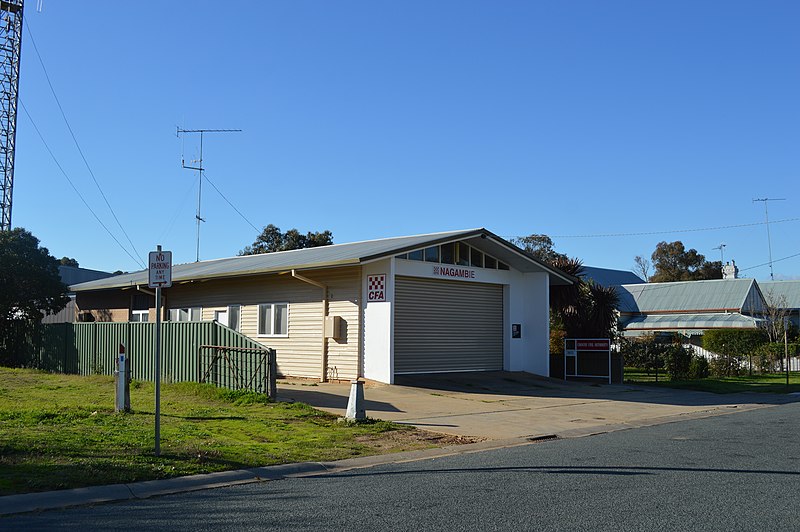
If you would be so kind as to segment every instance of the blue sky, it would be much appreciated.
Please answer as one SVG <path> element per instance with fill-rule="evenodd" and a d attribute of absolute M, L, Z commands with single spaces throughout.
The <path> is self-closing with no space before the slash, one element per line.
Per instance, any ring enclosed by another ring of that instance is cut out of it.
<path fill-rule="evenodd" d="M 793 220 L 770 225 L 773 260 L 800 254 L 800 171 L 800 4 L 793 2 L 646 2 L 416 1 L 165 2 L 150 11 L 141 2 L 45 1 L 41 13 L 28 1 L 19 97 L 33 120 L 19 107 L 13 224 L 30 229 L 55 256 L 71 256 L 88 268 L 131 271 L 139 268 L 86 209 L 48 153 L 32 124 L 38 127 L 58 161 L 103 222 L 122 244 L 128 244 L 94 185 L 56 105 L 31 41 L 32 34 L 59 100 L 97 180 L 142 258 L 158 244 L 173 251 L 175 263 L 194 261 L 197 174 L 181 168 L 181 153 L 188 161 L 199 154 L 199 137 L 176 138 L 176 128 L 239 128 L 243 132 L 205 135 L 203 152 L 208 176 L 247 221 L 207 184 L 203 186 L 200 256 L 205 259 L 236 255 L 267 224 L 304 231 L 332 230 L 336 243 L 482 226 L 504 237 L 542 232 L 554 237 L 556 249 L 599 267 L 632 269 L 635 255 L 649 256 L 658 242 L 678 240 L 717 261 L 719 243 L 749 278 L 769 278 L 766 225 L 763 206 L 753 198 L 787 198 L 769 205 L 771 221 Z M 774 263 L 775 278 L 800 278 L 799 256 Z M 575 238 L 579 235 L 620 234 L 627 236 Z M 685 230 L 744 225 L 709 231 Z"/>

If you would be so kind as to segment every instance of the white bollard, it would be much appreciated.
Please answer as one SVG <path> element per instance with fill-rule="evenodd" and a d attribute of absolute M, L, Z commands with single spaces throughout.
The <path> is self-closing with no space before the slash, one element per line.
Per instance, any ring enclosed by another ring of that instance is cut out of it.
<path fill-rule="evenodd" d="M 115 372 L 115 386 L 116 390 L 115 399 L 115 412 L 130 412 L 130 390 L 129 386 L 130 366 L 130 361 L 126 356 L 124 344 L 120 344 L 117 360 L 117 369 Z"/>
<path fill-rule="evenodd" d="M 348 420 L 362 420 L 366 419 L 366 414 L 364 406 L 364 392 L 363 388 L 364 382 L 357 379 L 351 381 L 351 387 L 347 409 L 345 417 Z"/>

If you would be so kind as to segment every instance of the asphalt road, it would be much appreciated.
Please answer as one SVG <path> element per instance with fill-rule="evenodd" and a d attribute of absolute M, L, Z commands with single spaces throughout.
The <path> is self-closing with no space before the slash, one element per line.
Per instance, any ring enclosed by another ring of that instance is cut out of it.
<path fill-rule="evenodd" d="M 796 430 L 800 427 L 800 402 L 770 408 L 575 439 L 551 441 L 519 447 L 367 468 L 336 474 L 282 480 L 130 502 L 47 512 L 0 519 L 0 530 L 32 530 L 62 528 L 104 529 L 235 530 L 689 530 L 800 530 L 800 444 Z"/>

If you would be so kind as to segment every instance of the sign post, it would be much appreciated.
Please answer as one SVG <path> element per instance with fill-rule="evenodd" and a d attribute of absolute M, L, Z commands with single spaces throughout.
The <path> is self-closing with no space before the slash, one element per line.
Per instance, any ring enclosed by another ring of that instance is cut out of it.
<path fill-rule="evenodd" d="M 565 339 L 564 380 L 569 377 L 586 378 L 607 378 L 610 385 L 612 381 L 611 342 L 609 338 L 589 339 Z"/>
<path fill-rule="evenodd" d="M 155 414 L 155 455 L 160 457 L 160 350 L 161 340 L 160 336 L 161 320 L 161 289 L 171 287 L 172 283 L 171 277 L 172 253 L 168 251 L 162 251 L 161 246 L 157 245 L 157 251 L 149 253 L 149 288 L 155 288 L 155 298 L 156 322 L 154 346 Z"/>

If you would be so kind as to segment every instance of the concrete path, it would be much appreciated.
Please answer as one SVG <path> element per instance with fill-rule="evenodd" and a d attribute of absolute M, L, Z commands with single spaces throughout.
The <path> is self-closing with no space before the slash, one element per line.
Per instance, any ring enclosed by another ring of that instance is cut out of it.
<path fill-rule="evenodd" d="M 369 382 L 365 386 L 366 411 L 369 417 L 413 425 L 425 430 L 494 440 L 555 435 L 569 437 L 705 416 L 716 415 L 796 401 L 796 397 L 755 393 L 724 395 L 643 386 L 576 383 L 559 381 L 516 372 L 491 372 L 486 373 L 409 376 L 395 386 Z M 278 396 L 280 400 L 300 401 L 339 415 L 345 414 L 351 384 L 322 383 L 318 384 L 298 381 L 279 382 Z"/>

